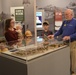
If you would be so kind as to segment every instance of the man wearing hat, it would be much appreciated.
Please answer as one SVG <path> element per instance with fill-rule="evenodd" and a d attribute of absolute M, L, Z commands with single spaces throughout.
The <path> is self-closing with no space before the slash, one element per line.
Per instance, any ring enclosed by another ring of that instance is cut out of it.
<path fill-rule="evenodd" d="M 49 23 L 50 22 L 47 21 L 43 22 L 43 27 L 44 31 L 43 29 L 41 36 L 43 37 L 44 35 L 49 36 L 47 35 L 52 35 L 53 33 L 53 32 L 49 30 Z"/>

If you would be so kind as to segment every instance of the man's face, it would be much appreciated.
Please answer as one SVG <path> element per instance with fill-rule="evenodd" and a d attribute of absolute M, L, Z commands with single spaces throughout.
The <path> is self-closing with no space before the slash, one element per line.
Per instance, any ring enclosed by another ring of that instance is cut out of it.
<path fill-rule="evenodd" d="M 49 25 L 45 25 L 43 26 L 44 30 L 48 30 L 49 29 Z"/>
<path fill-rule="evenodd" d="M 72 11 L 70 10 L 66 10 L 65 13 L 65 19 L 67 20 L 71 20 L 73 17 Z"/>

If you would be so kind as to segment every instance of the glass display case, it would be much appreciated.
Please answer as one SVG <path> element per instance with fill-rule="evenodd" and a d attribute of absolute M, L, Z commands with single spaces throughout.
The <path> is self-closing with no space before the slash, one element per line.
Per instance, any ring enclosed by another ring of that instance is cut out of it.
<path fill-rule="evenodd" d="M 51 75 L 70 75 L 70 50 L 68 46 L 62 41 L 59 41 L 55 39 L 47 39 L 46 36 L 43 40 L 40 38 L 37 39 L 38 43 L 37 41 L 37 44 L 34 44 L 33 41 L 30 41 L 28 44 L 25 38 L 24 40 L 26 41 L 21 40 L 23 41 L 20 41 L 16 42 L 14 40 L 12 45 L 8 43 L 6 45 L 2 44 L 0 45 L 5 47 L 2 47 L 5 48 L 9 49 L 6 51 L 1 50 L 1 51 L 0 57 L 1 61 L 0 59 L 1 74 L 4 75 L 8 74 L 12 75 L 12 74 L 9 73 L 14 73 L 13 75 L 48 75 L 46 74 Z M 9 69 L 5 69 L 5 67 L 8 67 Z M 2 50 L 2 48 L 1 46 L 1 48 Z M 10 71 L 8 70 L 10 69 Z M 6 74 L 3 74 L 4 73 Z"/>
<path fill-rule="evenodd" d="M 0 45 L 1 48 L 0 49 L 4 48 L 2 49 L 5 49 L 1 52 L 12 56 L 13 56 L 26 60 L 27 60 L 27 61 L 38 57 L 44 55 L 53 51 L 55 51 L 59 49 L 63 48 L 67 45 L 62 41 L 58 41 L 57 39 L 48 39 L 46 36 L 43 38 L 38 38 L 38 40 L 40 39 L 42 41 L 38 41 L 37 42 L 36 46 L 33 41 L 34 39 L 33 38 L 29 39 L 25 39 L 16 41 L 9 42 L 5 44 L 7 45 L 1 44 Z"/>

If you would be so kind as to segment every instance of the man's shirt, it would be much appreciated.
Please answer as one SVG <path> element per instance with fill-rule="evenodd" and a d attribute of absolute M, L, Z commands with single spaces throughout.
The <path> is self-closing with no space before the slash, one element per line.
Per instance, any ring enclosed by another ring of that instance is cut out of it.
<path fill-rule="evenodd" d="M 64 36 L 70 36 L 71 40 L 71 41 L 75 41 L 76 39 L 76 19 L 73 18 L 72 20 L 68 21 L 69 20 L 64 20 L 61 27 L 58 32 L 55 33 L 54 37 L 61 35 L 62 35 L 62 39 Z"/>

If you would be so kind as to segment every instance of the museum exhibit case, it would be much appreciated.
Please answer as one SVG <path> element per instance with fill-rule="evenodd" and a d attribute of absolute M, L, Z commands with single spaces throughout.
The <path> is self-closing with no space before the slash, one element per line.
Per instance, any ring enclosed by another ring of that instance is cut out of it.
<path fill-rule="evenodd" d="M 62 41 L 59 41 L 55 39 L 53 39 L 49 40 L 45 38 L 41 41 L 37 42 L 37 44 L 36 45 L 32 43 L 33 44 L 26 45 L 26 40 L 25 42 L 25 46 L 24 44 L 20 45 L 20 43 L 16 43 L 11 46 L 6 45 L 5 47 L 9 49 L 0 53 L 0 63 L 1 75 L 70 75 L 70 49 L 68 45 Z M 5 69 L 6 66 L 9 69 Z"/>

